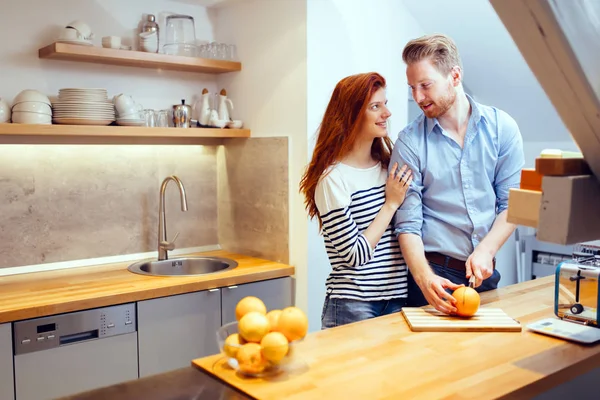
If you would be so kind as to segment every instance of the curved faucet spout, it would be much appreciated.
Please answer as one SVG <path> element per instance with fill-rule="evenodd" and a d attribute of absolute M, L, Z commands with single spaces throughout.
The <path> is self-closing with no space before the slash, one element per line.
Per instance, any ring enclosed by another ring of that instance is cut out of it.
<path fill-rule="evenodd" d="M 178 177 L 173 175 L 166 178 L 163 181 L 160 188 L 159 203 L 159 216 L 158 239 L 158 260 L 164 260 L 168 259 L 168 250 L 172 250 L 175 248 L 174 243 L 178 235 L 177 233 L 172 242 L 167 242 L 165 203 L 165 193 L 169 182 L 174 181 L 177 185 L 180 193 L 181 205 L 181 210 L 185 212 L 188 210 L 187 203 L 187 199 L 184 186 L 182 182 Z"/>

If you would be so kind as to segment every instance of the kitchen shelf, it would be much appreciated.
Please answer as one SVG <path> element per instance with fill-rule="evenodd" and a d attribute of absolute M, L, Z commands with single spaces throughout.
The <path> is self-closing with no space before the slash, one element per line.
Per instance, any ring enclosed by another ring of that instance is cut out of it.
<path fill-rule="evenodd" d="M 210 143 L 211 140 L 229 138 L 250 138 L 250 130 L 246 129 L 192 128 L 174 128 L 111 126 L 65 125 L 46 125 L 24 124 L 5 123 L 0 125 L 0 144 L 197 144 Z"/>
<path fill-rule="evenodd" d="M 223 73 L 241 71 L 242 67 L 240 62 L 191 57 L 177 56 L 145 52 L 104 48 L 100 47 L 79 45 L 55 42 L 38 50 L 39 58 L 61 60 L 85 62 L 157 69 L 183 71 L 201 73 Z"/>

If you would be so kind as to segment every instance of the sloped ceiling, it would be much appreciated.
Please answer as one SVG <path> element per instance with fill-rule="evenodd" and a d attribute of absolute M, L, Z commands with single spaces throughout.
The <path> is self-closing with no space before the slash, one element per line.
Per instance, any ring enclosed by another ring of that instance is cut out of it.
<path fill-rule="evenodd" d="M 465 84 L 479 102 L 497 107 L 509 113 L 518 123 L 525 141 L 568 141 L 572 140 L 566 128 L 540 85 L 526 63 L 506 29 L 487 0 L 402 0 L 426 33 L 445 33 L 452 37 L 457 43 L 463 62 Z"/>

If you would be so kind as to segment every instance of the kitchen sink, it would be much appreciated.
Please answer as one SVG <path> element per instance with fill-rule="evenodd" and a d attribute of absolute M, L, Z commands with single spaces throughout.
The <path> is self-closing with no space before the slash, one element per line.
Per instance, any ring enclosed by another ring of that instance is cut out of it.
<path fill-rule="evenodd" d="M 215 257 L 186 257 L 182 258 L 173 258 L 165 260 L 146 260 L 129 265 L 128 270 L 134 273 L 145 275 L 164 276 L 190 276 L 203 275 L 226 271 L 237 267 L 238 263 L 231 259 Z"/>

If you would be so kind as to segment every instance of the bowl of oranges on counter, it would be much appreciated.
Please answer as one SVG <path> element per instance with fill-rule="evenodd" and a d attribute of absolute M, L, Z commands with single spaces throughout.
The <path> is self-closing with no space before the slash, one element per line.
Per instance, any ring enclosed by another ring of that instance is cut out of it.
<path fill-rule="evenodd" d="M 256 377 L 265 376 L 281 372 L 296 361 L 295 346 L 302 341 L 308 330 L 308 319 L 304 312 L 296 307 L 287 307 L 280 310 L 276 309 L 268 311 L 263 301 L 253 296 L 247 296 L 238 302 L 236 306 L 236 321 L 228 323 L 219 328 L 217 332 L 217 339 L 221 353 L 227 358 L 227 362 L 230 367 L 245 375 Z"/>

